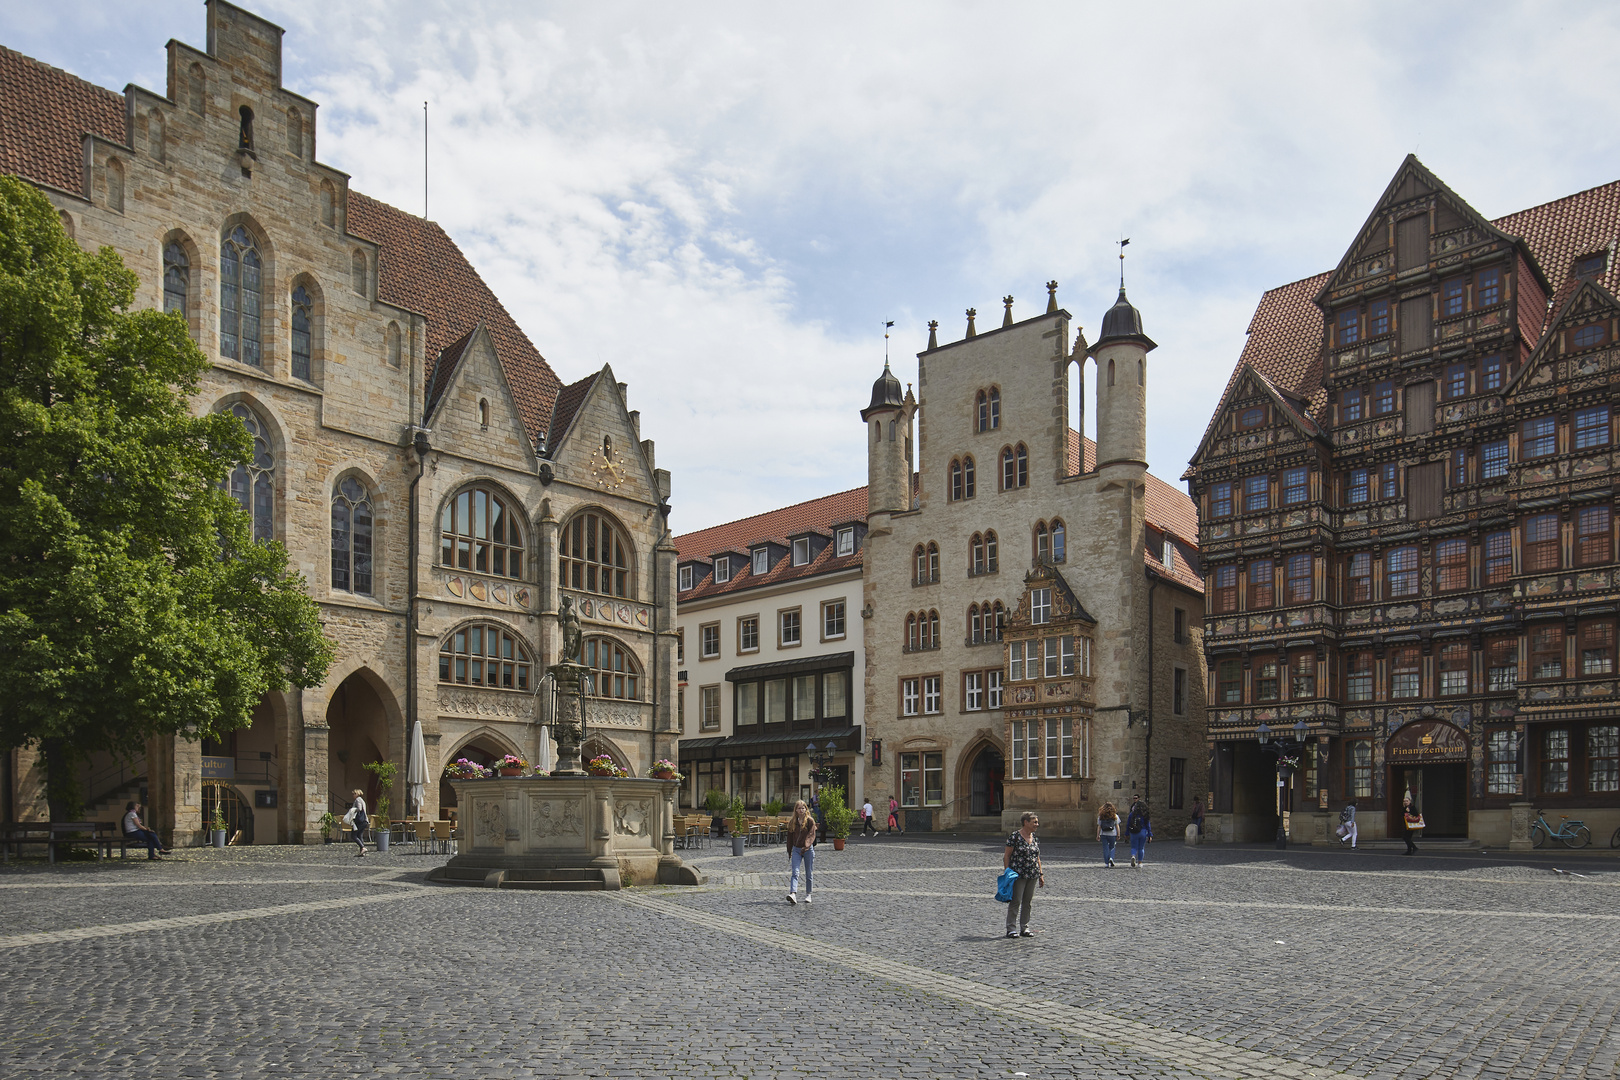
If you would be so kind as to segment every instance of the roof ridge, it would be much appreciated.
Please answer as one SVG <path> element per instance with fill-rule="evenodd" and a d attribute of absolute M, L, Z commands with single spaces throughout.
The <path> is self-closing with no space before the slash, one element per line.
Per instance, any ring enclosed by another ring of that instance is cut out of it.
<path fill-rule="evenodd" d="M 1595 185 L 1585 189 L 1541 203 L 1519 209 L 1489 220 L 1494 224 L 1498 223 L 1508 218 L 1552 207 L 1559 203 L 1580 198 L 1606 188 L 1620 187 L 1620 178 Z"/>
<path fill-rule="evenodd" d="M 122 103 L 125 95 L 83 78 L 65 69 L 50 64 L 4 45 L 0 45 L 0 51 L 54 74 L 73 80 L 91 89 L 106 95 Z"/>
<path fill-rule="evenodd" d="M 815 497 L 754 514 L 707 526 L 673 537 L 677 544 L 683 539 L 714 530 L 736 525 L 786 511 L 852 494 L 867 489 L 869 485 L 864 484 L 825 495 Z"/>

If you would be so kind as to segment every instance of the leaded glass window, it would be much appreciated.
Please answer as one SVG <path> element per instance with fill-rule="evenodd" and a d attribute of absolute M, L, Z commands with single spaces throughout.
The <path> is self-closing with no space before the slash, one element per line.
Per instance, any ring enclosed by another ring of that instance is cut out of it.
<path fill-rule="evenodd" d="M 522 577 L 523 541 L 518 512 L 509 506 L 503 498 L 482 486 L 463 490 L 445 506 L 441 516 L 441 565 L 514 578 Z"/>
<path fill-rule="evenodd" d="M 308 381 L 311 377 L 312 333 L 312 300 L 306 289 L 301 285 L 292 293 L 292 376 Z"/>
<path fill-rule="evenodd" d="M 253 439 L 252 457 L 247 463 L 238 465 L 231 473 L 228 481 L 230 493 L 249 515 L 252 522 L 252 534 L 255 541 L 267 542 L 274 538 L 273 511 L 274 460 L 269 444 L 264 423 L 247 404 L 238 403 L 230 409 L 231 414 L 238 418 Z"/>
<path fill-rule="evenodd" d="M 262 261 L 254 241 L 242 226 L 237 226 L 224 241 L 221 250 L 221 277 L 220 352 L 222 356 L 262 368 L 261 344 Z"/>
<path fill-rule="evenodd" d="M 509 630 L 493 625 L 475 624 L 459 628 L 443 640 L 439 658 L 439 681 L 497 688 L 524 690 L 530 689 L 530 654 L 524 642 Z"/>
<path fill-rule="evenodd" d="M 164 249 L 164 312 L 179 312 L 183 318 L 188 317 L 189 261 L 182 246 L 177 242 L 170 242 Z"/>
<path fill-rule="evenodd" d="M 372 594 L 373 516 L 367 492 L 357 479 L 351 476 L 341 480 L 333 496 L 331 564 L 333 589 L 368 595 Z"/>
<path fill-rule="evenodd" d="M 563 527 L 561 534 L 560 579 L 563 588 L 622 597 L 632 596 L 633 582 L 632 578 L 633 556 L 628 537 L 609 516 L 593 512 L 580 514 Z"/>

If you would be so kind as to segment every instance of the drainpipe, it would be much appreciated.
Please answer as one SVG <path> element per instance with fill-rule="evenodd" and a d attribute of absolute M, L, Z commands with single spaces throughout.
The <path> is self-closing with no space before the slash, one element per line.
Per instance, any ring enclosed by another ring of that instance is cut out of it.
<path fill-rule="evenodd" d="M 1153 733 L 1154 675 L 1154 592 L 1158 584 L 1157 575 L 1145 569 L 1149 585 L 1148 600 L 1148 671 L 1146 731 L 1144 741 L 1145 747 L 1144 798 L 1148 798 L 1151 793 L 1151 742 Z"/>
<path fill-rule="evenodd" d="M 405 747 L 408 766 L 411 730 L 418 718 L 417 665 L 415 640 L 416 622 L 416 604 L 418 596 L 419 528 L 418 488 L 425 472 L 426 458 L 431 449 L 430 432 L 420 427 L 415 430 L 412 446 L 418 460 L 417 471 L 410 484 L 408 503 L 408 584 L 405 653 L 406 673 Z M 406 784 L 407 812 L 409 812 L 409 788 Z"/>

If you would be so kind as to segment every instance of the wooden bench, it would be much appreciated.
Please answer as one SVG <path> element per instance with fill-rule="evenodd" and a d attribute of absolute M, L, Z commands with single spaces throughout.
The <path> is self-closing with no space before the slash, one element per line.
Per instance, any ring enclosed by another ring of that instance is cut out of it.
<path fill-rule="evenodd" d="M 7 861 L 13 849 L 20 858 L 22 845 L 41 845 L 46 846 L 49 862 L 55 864 L 57 848 L 87 847 L 94 851 L 98 859 L 111 857 L 113 845 L 129 839 L 123 837 L 115 823 L 82 821 L 78 822 L 57 822 L 17 823 L 0 828 L 0 862 Z"/>

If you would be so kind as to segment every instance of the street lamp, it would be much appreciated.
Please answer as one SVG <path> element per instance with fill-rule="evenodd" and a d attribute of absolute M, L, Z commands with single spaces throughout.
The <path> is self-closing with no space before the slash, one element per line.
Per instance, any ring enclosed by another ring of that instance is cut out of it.
<path fill-rule="evenodd" d="M 1284 804 L 1286 785 L 1292 774 L 1299 767 L 1309 726 L 1302 719 L 1293 725 L 1294 738 L 1290 740 L 1282 739 L 1272 740 L 1272 729 L 1263 723 L 1256 728 L 1256 736 L 1263 750 L 1276 755 L 1277 789 L 1277 822 L 1276 848 L 1283 851 L 1289 844 L 1284 818 Z"/>

